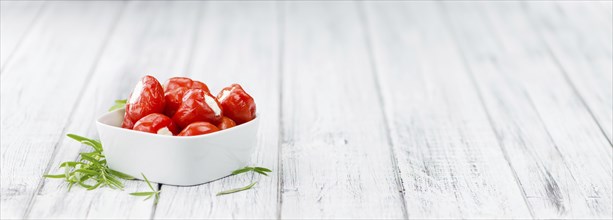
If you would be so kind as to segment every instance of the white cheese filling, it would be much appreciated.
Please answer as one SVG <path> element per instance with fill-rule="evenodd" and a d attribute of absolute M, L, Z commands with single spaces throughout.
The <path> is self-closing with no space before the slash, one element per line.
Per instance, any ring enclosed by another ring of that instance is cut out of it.
<path fill-rule="evenodd" d="M 209 95 L 205 95 L 205 101 L 208 106 L 213 110 L 216 116 L 222 115 L 221 114 L 221 110 L 217 103 L 213 97 Z"/>
<path fill-rule="evenodd" d="M 173 135 L 171 131 L 167 128 L 169 127 L 164 127 L 160 129 L 157 132 L 157 134 L 163 135 L 167 135 L 171 136 Z"/>
<path fill-rule="evenodd" d="M 223 90 L 221 95 L 219 99 L 219 101 L 222 101 L 230 94 L 231 90 Z"/>
<path fill-rule="evenodd" d="M 143 86 L 142 81 L 139 81 L 133 91 L 131 95 L 130 99 L 128 103 L 132 104 L 139 100 L 141 94 L 143 90 Z"/>

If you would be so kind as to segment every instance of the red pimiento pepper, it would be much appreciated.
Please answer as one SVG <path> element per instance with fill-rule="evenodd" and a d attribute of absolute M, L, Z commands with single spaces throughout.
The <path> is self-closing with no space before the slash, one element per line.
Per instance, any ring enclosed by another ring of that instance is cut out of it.
<path fill-rule="evenodd" d="M 172 77 L 166 81 L 164 85 L 165 91 L 170 91 L 181 87 L 191 89 L 191 88 L 195 88 L 202 89 L 208 92 L 210 92 L 206 84 L 203 83 L 199 81 L 196 81 L 186 77 Z"/>
<path fill-rule="evenodd" d="M 221 130 L 212 124 L 207 122 L 195 122 L 190 124 L 181 131 L 178 135 L 179 136 L 192 136 L 205 134 L 215 132 Z"/>
<path fill-rule="evenodd" d="M 165 115 L 157 113 L 152 113 L 142 118 L 135 123 L 133 130 L 136 130 L 151 133 L 167 135 L 174 135 L 179 132 L 175 124 L 170 118 Z"/>
<path fill-rule="evenodd" d="M 122 127 L 125 128 L 132 129 L 135 122 L 152 113 L 163 113 L 165 102 L 164 91 L 160 83 L 152 76 L 146 75 L 136 85 L 129 97 L 126 104 L 126 110 Z"/>
<path fill-rule="evenodd" d="M 238 124 L 242 124 L 255 118 L 256 108 L 255 102 L 251 96 L 245 92 L 241 86 L 237 84 L 232 84 L 232 85 L 221 90 L 217 96 L 217 99 L 221 105 L 225 116 L 230 118 Z"/>
<path fill-rule="evenodd" d="M 193 83 L 190 88 L 195 89 L 202 89 L 209 93 L 210 93 L 210 91 L 207 85 L 206 84 L 199 81 L 194 80 Z"/>
<path fill-rule="evenodd" d="M 176 112 L 180 106 L 181 105 L 183 96 L 188 89 L 189 88 L 183 87 L 178 87 L 173 90 L 165 92 L 165 98 L 166 104 L 164 112 L 166 115 L 172 117 Z"/>
<path fill-rule="evenodd" d="M 206 84 L 184 77 L 174 77 L 167 80 L 164 86 L 165 90 L 165 96 L 166 106 L 164 112 L 167 116 L 172 117 L 176 112 L 181 105 L 183 96 L 187 90 L 192 89 L 201 89 L 209 93 L 210 92 Z"/>
<path fill-rule="evenodd" d="M 236 126 L 236 123 L 231 119 L 227 117 L 223 116 L 220 123 L 218 124 L 217 125 L 218 128 L 222 130 L 223 130 Z"/>
<path fill-rule="evenodd" d="M 183 128 L 192 123 L 200 121 L 209 122 L 215 124 L 220 122 L 223 114 L 221 106 L 211 94 L 201 89 L 189 89 L 184 94 L 181 105 L 171 119 L 180 127 Z"/>

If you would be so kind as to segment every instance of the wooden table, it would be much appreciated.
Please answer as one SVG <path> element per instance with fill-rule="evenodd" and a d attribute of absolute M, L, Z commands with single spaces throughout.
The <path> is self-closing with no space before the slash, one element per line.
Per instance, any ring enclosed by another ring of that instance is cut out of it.
<path fill-rule="evenodd" d="M 1 218 L 289 218 L 612 218 L 613 32 L 612 1 L 588 2 L 272 2 L 141 2 L 96 1 L 92 2 L 25 2 L 1 1 Z M 149 189 L 143 181 L 127 181 L 124 192 L 107 188 L 89 191 L 76 187 L 69 191 L 63 180 L 42 178 L 45 173 L 60 173 L 59 162 L 77 159 L 79 152 L 89 149 L 65 137 L 68 132 L 97 138 L 94 119 L 107 110 L 114 100 L 126 98 L 137 80 L 148 73 L 163 81 L 172 76 L 189 76 L 206 82 L 215 91 L 233 82 L 241 83 L 255 98 L 262 118 L 258 146 L 251 163 L 274 170 L 270 177 L 246 174 L 192 187 L 158 185 L 162 193 L 158 205 L 127 193 Z M 225 196 L 214 196 L 221 190 L 243 186 L 258 180 L 254 189 Z"/>

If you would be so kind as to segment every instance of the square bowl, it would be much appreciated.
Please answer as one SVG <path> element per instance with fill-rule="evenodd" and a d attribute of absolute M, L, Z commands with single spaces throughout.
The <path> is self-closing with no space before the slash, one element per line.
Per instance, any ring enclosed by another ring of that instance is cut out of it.
<path fill-rule="evenodd" d="M 98 118 L 96 123 L 109 168 L 140 178 L 142 172 L 150 181 L 164 184 L 184 186 L 201 184 L 227 176 L 233 171 L 247 165 L 256 146 L 259 120 L 259 114 L 253 120 L 231 128 L 203 135 L 182 137 L 161 135 L 120 128 L 124 117 L 125 109 L 120 109 L 106 113 Z"/>

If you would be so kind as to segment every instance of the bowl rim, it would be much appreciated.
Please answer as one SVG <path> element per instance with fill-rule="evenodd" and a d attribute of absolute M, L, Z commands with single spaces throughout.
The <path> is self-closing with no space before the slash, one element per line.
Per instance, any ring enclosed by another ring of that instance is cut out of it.
<path fill-rule="evenodd" d="M 131 129 L 127 129 L 110 125 L 99 121 L 104 117 L 108 115 L 115 114 L 119 111 L 124 111 L 126 107 L 120 108 L 103 114 L 96 119 L 96 124 L 118 130 L 124 132 L 133 133 L 139 135 L 149 135 L 153 137 L 160 138 L 166 138 L 183 140 L 207 137 L 211 137 L 233 131 L 249 124 L 256 123 L 256 121 L 259 121 L 260 115 L 259 113 L 256 113 L 256 117 L 249 121 L 239 125 L 226 129 L 206 134 L 191 136 L 161 135 L 147 132 L 135 131 Z"/>

